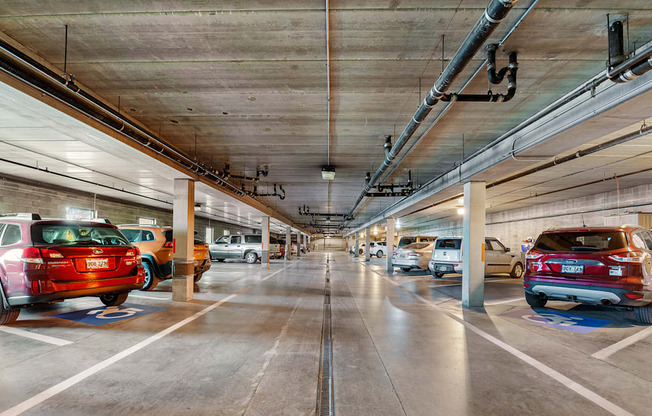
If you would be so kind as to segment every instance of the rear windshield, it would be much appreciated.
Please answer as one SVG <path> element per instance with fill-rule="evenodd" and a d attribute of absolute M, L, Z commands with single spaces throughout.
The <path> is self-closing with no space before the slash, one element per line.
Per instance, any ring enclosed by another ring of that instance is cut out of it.
<path fill-rule="evenodd" d="M 404 247 L 404 249 L 423 249 L 429 246 L 431 244 L 429 243 L 414 243 Z"/>
<path fill-rule="evenodd" d="M 441 238 L 437 240 L 436 245 L 436 249 L 460 249 L 461 245 L 461 239 L 441 239 Z"/>
<path fill-rule="evenodd" d="M 60 223 L 62 224 L 35 224 L 31 226 L 32 239 L 34 243 L 39 244 L 83 245 L 116 245 L 121 246 L 130 244 L 127 238 L 117 229 L 110 227 L 104 227 L 100 226 Z"/>
<path fill-rule="evenodd" d="M 250 244 L 261 244 L 262 242 L 262 236 L 260 235 L 245 235 L 245 243 Z"/>
<path fill-rule="evenodd" d="M 171 243 L 173 240 L 173 230 L 165 230 L 167 231 L 163 231 L 163 233 L 166 239 L 166 243 Z"/>
<path fill-rule="evenodd" d="M 533 248 L 546 251 L 583 251 L 587 252 L 608 251 L 625 248 L 627 245 L 627 238 L 624 232 L 617 231 L 599 232 L 559 232 L 542 234 L 537 240 Z"/>
<path fill-rule="evenodd" d="M 270 236 L 269 243 L 272 244 L 279 244 L 279 241 L 274 237 Z"/>

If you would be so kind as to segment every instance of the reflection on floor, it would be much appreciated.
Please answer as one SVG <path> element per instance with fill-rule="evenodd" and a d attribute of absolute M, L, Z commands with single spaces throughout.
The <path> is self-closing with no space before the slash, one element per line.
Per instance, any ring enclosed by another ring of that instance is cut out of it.
<path fill-rule="evenodd" d="M 153 292 L 133 292 L 124 308 L 106 311 L 96 298 L 84 298 L 22 311 L 19 321 L 0 333 L 0 416 L 12 414 L 45 415 L 310 415 L 316 413 L 327 258 L 330 274 L 333 363 L 333 402 L 336 415 L 555 415 L 648 414 L 652 404 L 652 376 L 646 367 L 651 362 L 649 330 L 635 323 L 630 313 L 551 301 L 547 309 L 534 311 L 524 302 L 521 281 L 507 276 L 488 276 L 485 281 L 486 308 L 466 310 L 461 307 L 461 276 L 436 279 L 422 271 L 386 273 L 383 258 L 365 262 L 342 253 L 310 253 L 298 260 L 273 262 L 269 269 L 238 262 L 216 263 L 196 286 L 193 302 L 171 302 L 171 282 L 162 282 Z"/>

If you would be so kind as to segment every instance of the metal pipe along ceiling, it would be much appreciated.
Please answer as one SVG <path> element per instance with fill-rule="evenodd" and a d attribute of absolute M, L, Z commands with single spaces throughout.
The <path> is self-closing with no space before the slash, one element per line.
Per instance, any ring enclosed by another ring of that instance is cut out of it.
<path fill-rule="evenodd" d="M 418 108 L 383 162 L 367 184 L 348 214 L 352 215 L 358 205 L 383 173 L 391 164 L 401 150 L 430 112 L 433 106 L 441 99 L 452 83 L 459 75 L 498 25 L 506 16 L 518 0 L 492 0 L 446 68 L 439 77 L 422 103 Z"/>

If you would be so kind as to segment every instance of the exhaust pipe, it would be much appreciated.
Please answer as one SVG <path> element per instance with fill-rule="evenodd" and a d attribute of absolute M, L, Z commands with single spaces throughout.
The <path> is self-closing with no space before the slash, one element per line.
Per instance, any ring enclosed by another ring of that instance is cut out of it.
<path fill-rule="evenodd" d="M 603 299 L 599 302 L 604 306 L 610 306 L 612 305 L 612 301 L 608 299 Z"/>

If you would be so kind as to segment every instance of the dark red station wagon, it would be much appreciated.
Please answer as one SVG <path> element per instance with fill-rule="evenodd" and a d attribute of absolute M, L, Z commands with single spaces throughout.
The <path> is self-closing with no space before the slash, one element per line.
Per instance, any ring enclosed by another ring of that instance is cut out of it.
<path fill-rule="evenodd" d="M 620 227 L 604 227 L 555 229 L 543 232 L 526 256 L 526 271 L 524 277 L 525 296 L 528 304 L 534 307 L 544 307 L 549 299 L 607 306 L 611 307 L 633 309 L 637 320 L 644 323 L 652 323 L 652 232 L 635 225 L 624 225 Z"/>
<path fill-rule="evenodd" d="M 17 319 L 20 309 L 28 306 L 84 296 L 98 296 L 105 305 L 114 306 L 123 303 L 127 298 L 129 291 L 140 289 L 143 285 L 145 274 L 139 252 L 114 225 L 102 223 L 59 220 L 41 220 L 37 214 L 19 215 L 0 215 L 0 306 L 0 324 L 6 324 Z"/>

